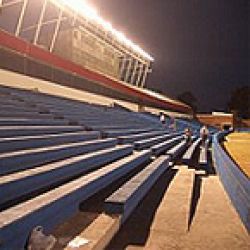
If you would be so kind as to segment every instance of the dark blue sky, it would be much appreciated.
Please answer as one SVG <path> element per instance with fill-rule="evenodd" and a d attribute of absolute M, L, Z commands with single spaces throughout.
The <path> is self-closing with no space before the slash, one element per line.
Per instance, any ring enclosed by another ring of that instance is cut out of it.
<path fill-rule="evenodd" d="M 249 29 L 248 25 L 249 0 L 89 0 L 87 1 L 97 8 L 101 16 L 112 23 L 114 27 L 125 33 L 129 38 L 137 43 L 155 58 L 155 62 L 153 66 L 153 72 L 147 82 L 147 86 L 159 89 L 169 96 L 175 97 L 183 91 L 189 90 L 197 97 L 200 110 L 204 111 L 217 110 L 224 110 L 232 89 L 237 87 L 249 84 L 249 77 L 248 73 L 249 69 L 248 60 L 249 55 L 247 34 Z"/>

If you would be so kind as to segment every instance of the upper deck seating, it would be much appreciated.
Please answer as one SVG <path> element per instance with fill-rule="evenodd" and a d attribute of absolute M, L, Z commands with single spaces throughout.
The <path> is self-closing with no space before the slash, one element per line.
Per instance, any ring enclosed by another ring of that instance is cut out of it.
<path fill-rule="evenodd" d="M 12 111 L 13 112 L 7 114 L 7 110 L 0 111 L 0 126 L 44 125 L 79 125 L 90 130 L 96 130 L 116 136 L 120 134 L 113 131 L 126 129 L 131 130 L 162 129 L 161 122 L 148 119 L 140 114 L 121 109 L 98 105 L 89 104 L 89 103 L 72 100 L 61 97 L 52 96 L 34 91 L 21 90 L 4 87 L 0 87 L 0 88 L 8 91 L 1 95 L 5 96 L 0 104 Z M 121 135 L 125 135 L 122 131 Z"/>

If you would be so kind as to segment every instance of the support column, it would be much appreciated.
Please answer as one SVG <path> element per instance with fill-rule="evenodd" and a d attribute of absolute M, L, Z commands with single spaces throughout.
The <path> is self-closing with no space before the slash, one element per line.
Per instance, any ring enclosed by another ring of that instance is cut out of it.
<path fill-rule="evenodd" d="M 125 68 L 126 60 L 126 56 L 125 54 L 124 57 L 122 57 L 121 61 L 122 59 L 122 64 L 120 70 L 120 80 L 124 80 L 121 78 L 123 77 L 123 73 Z"/>
<path fill-rule="evenodd" d="M 56 23 L 55 31 L 54 32 L 50 46 L 49 51 L 52 52 L 54 48 L 55 43 L 57 38 L 60 27 L 63 14 L 63 12 L 61 8 L 60 11 L 58 19 Z"/>
<path fill-rule="evenodd" d="M 137 81 L 136 82 L 136 86 L 139 87 L 141 78 L 142 77 L 143 69 L 144 66 L 142 62 L 139 67 L 140 67 L 138 74 Z"/>
<path fill-rule="evenodd" d="M 33 43 L 36 44 L 37 44 L 37 43 L 39 36 L 42 25 L 43 17 L 44 19 L 44 14 L 46 9 L 47 3 L 48 0 L 44 0 L 44 1 L 40 15 L 39 19 L 38 24 L 34 38 L 34 39 Z"/>
<path fill-rule="evenodd" d="M 134 68 L 130 82 L 133 86 L 134 85 L 135 77 L 139 62 L 137 62 L 139 61 L 135 59 L 136 61 L 134 65 Z"/>
<path fill-rule="evenodd" d="M 15 32 L 15 36 L 19 36 L 21 29 L 24 17 L 25 12 L 27 7 L 28 1 L 29 0 L 24 0 L 23 3 L 20 15 L 18 21 Z M 1 5 L 1 0 L 0 1 L 0 7 Z"/>
<path fill-rule="evenodd" d="M 140 86 L 142 89 L 145 85 L 145 84 L 147 77 L 149 69 L 149 65 L 147 64 L 145 67 L 145 68 L 142 80 Z"/>
<path fill-rule="evenodd" d="M 126 73 L 124 81 L 127 82 L 128 82 L 131 70 L 133 59 L 134 58 L 129 58 L 129 62 Z"/>
<path fill-rule="evenodd" d="M 71 24 L 74 28 L 75 26 L 75 24 L 77 19 L 77 15 L 74 11 L 72 22 Z"/>

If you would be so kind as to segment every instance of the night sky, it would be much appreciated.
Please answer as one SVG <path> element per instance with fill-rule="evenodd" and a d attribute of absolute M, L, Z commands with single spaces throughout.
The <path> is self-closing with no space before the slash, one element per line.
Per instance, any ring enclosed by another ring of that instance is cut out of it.
<path fill-rule="evenodd" d="M 130 39 L 141 46 L 145 50 L 155 58 L 153 68 L 153 72 L 148 79 L 146 87 L 160 90 L 168 96 L 175 97 L 184 91 L 191 91 L 198 100 L 199 111 L 224 110 L 232 89 L 249 84 L 249 51 L 247 35 L 249 29 L 248 22 L 248 16 L 250 8 L 249 0 L 88 0 L 88 2 L 98 10 L 100 15 L 106 20 L 111 22 L 115 28 L 121 31 Z"/>

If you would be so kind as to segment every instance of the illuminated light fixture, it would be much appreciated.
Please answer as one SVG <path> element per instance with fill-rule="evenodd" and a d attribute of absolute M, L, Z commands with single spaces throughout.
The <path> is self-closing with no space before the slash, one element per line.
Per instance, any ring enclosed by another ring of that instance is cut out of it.
<path fill-rule="evenodd" d="M 121 32 L 117 31 L 115 31 L 114 34 L 119 41 L 125 43 L 127 42 L 126 36 Z"/>
<path fill-rule="evenodd" d="M 61 3 L 65 6 L 71 9 L 79 14 L 81 14 L 85 17 L 92 20 L 96 20 L 98 17 L 98 15 L 97 10 L 87 5 L 84 1 L 85 0 L 56 0 Z"/>
<path fill-rule="evenodd" d="M 115 30 L 112 26 L 112 24 L 104 20 L 99 16 L 97 11 L 86 3 L 85 0 L 53 0 L 58 3 L 62 5 L 87 18 L 94 21 L 100 25 L 106 30 L 113 34 L 117 39 L 120 42 L 124 44 L 129 47 L 137 53 L 149 60 L 154 62 L 154 59 L 147 53 L 137 45 L 135 44 L 127 38 L 126 37 L 122 32 Z"/>
<path fill-rule="evenodd" d="M 100 18 L 98 18 L 98 23 L 102 25 L 104 29 L 107 29 L 105 30 L 109 31 L 113 30 L 112 24 L 103 20 Z"/>

